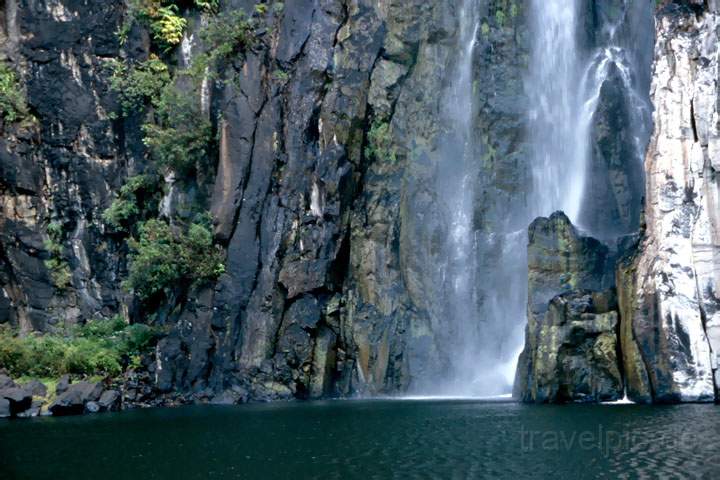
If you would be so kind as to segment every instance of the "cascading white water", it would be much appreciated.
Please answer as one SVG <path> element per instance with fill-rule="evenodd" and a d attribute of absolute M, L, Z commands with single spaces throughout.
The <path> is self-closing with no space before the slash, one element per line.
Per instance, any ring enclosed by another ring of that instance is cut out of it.
<path fill-rule="evenodd" d="M 463 345 L 451 359 L 457 372 L 457 365 L 473 360 L 473 349 L 465 347 L 479 342 L 477 324 L 471 320 L 476 318 L 475 297 L 476 270 L 473 266 L 476 258 L 473 237 L 473 219 L 474 183 L 477 176 L 477 146 L 473 132 L 475 113 L 473 90 L 473 61 L 480 24 L 478 0 L 463 0 L 459 13 L 458 54 L 452 72 L 452 82 L 444 95 L 442 115 L 445 123 L 448 127 L 447 134 L 441 143 L 441 174 L 436 179 L 436 187 L 445 206 L 449 230 L 444 253 L 444 261 L 439 262 L 438 279 L 442 287 L 438 300 L 442 306 L 437 313 L 442 318 L 454 319 L 451 336 L 454 340 L 462 339 Z M 457 386 L 464 383 L 455 377 L 442 388 L 444 394 L 458 394 Z"/>
<path fill-rule="evenodd" d="M 605 238 L 604 232 L 596 225 L 587 224 L 581 216 L 588 180 L 587 176 L 592 153 L 591 142 L 593 123 L 601 95 L 601 90 L 614 67 L 619 74 L 623 84 L 622 94 L 629 105 L 635 147 L 634 158 L 627 158 L 628 162 L 641 162 L 647 135 L 649 115 L 648 102 L 639 93 L 633 69 L 638 67 L 630 62 L 635 59 L 618 40 L 618 29 L 626 21 L 631 6 L 629 1 L 618 1 L 622 14 L 605 24 L 598 36 L 601 43 L 588 54 L 582 54 L 579 44 L 579 24 L 581 12 L 579 0 L 531 0 L 531 10 L 533 47 L 526 89 L 530 103 L 529 138 L 532 149 L 531 169 L 533 176 L 533 190 L 529 198 L 528 222 L 539 216 L 546 216 L 558 210 L 563 211 L 575 225 L 591 234 Z"/>
<path fill-rule="evenodd" d="M 573 0 L 532 0 L 530 17 L 532 21 L 533 40 L 529 73 L 526 86 L 531 108 L 529 132 L 532 156 L 531 169 L 533 177 L 533 188 L 528 205 L 527 220 L 562 209 L 572 219 L 576 219 L 580 210 L 585 178 L 587 131 L 581 123 L 583 101 L 579 64 L 579 53 L 576 45 L 578 16 L 577 2 Z"/>
<path fill-rule="evenodd" d="M 451 230 L 447 243 L 446 261 L 442 268 L 445 299 L 445 318 L 455 318 L 457 347 L 452 357 L 453 377 L 439 393 L 468 396 L 492 396 L 511 392 L 518 355 L 523 347 L 527 297 L 527 227 L 537 216 L 548 216 L 558 210 L 564 211 L 577 226 L 601 237 L 604 233 L 583 222 L 583 210 L 593 153 L 591 141 L 602 88 L 614 68 L 620 74 L 624 99 L 630 113 L 631 134 L 636 144 L 634 155 L 625 161 L 641 163 L 647 133 L 648 101 L 638 93 L 641 89 L 634 73 L 633 56 L 617 39 L 616 33 L 632 3 L 619 1 L 624 13 L 604 25 L 597 45 L 591 47 L 579 44 L 585 26 L 581 0 L 531 0 L 527 16 L 531 33 L 531 55 L 525 86 L 528 102 L 528 164 L 531 180 L 525 206 L 499 205 L 496 224 L 480 228 L 472 224 L 474 191 L 473 186 L 479 177 L 482 146 L 476 142 L 473 130 L 476 117 L 473 102 L 473 58 L 480 21 L 478 0 L 464 0 L 460 15 L 459 54 L 444 112 L 452 132 L 442 149 L 446 163 L 438 190 L 447 201 Z"/>

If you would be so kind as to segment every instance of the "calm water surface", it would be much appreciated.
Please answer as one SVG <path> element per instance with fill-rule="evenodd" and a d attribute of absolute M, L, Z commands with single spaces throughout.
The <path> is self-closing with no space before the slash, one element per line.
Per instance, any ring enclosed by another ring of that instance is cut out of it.
<path fill-rule="evenodd" d="M 654 407 L 627 405 L 597 406 L 528 406 L 511 403 L 464 401 L 338 401 L 330 402 L 257 405 L 230 407 L 193 407 L 148 410 L 69 418 L 47 418 L 0 422 L 0 479 L 134 479 L 271 479 L 276 478 L 361 479 L 549 478 L 558 479 L 599 478 L 687 478 L 720 479 L 720 407 L 705 405 Z"/>

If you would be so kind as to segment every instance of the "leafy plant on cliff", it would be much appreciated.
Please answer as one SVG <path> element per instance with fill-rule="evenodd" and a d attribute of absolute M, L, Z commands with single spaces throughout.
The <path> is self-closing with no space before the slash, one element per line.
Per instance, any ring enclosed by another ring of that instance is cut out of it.
<path fill-rule="evenodd" d="M 56 377 L 66 374 L 117 376 L 125 369 L 137 362 L 136 357 L 147 351 L 155 342 L 159 333 L 157 329 L 143 324 L 128 325 L 119 316 L 109 319 L 93 320 L 83 325 L 68 329 L 62 333 L 35 334 L 22 336 L 8 327 L 0 328 L 0 368 L 4 368 L 14 377 L 29 376 L 45 378 Z"/>
<path fill-rule="evenodd" d="M 105 223 L 116 232 L 129 233 L 138 220 L 155 211 L 157 207 L 160 190 L 159 180 L 155 175 L 145 174 L 128 178 L 120 190 L 118 196 L 107 209 L 103 212 L 102 217 Z"/>
<path fill-rule="evenodd" d="M 15 71 L 5 62 L 0 61 L 0 116 L 7 122 L 15 122 L 27 113 L 26 100 L 19 83 Z"/>
<path fill-rule="evenodd" d="M 63 254 L 63 232 L 62 227 L 59 223 L 53 222 L 48 225 L 47 229 L 48 239 L 44 243 L 45 248 L 49 254 L 49 258 L 45 260 L 44 264 L 48 270 L 54 286 L 59 290 L 65 290 L 70 284 L 72 276 L 70 268 Z"/>
<path fill-rule="evenodd" d="M 200 31 L 200 37 L 203 41 L 207 50 L 203 53 L 196 56 L 189 73 L 194 79 L 199 80 L 207 75 L 215 76 L 215 69 L 220 61 L 227 59 L 232 55 L 243 51 L 254 43 L 255 39 L 254 31 L 257 25 L 255 21 L 242 10 L 236 10 L 226 13 L 220 14 L 210 19 L 206 27 Z"/>
<path fill-rule="evenodd" d="M 130 5 L 127 23 L 131 23 L 136 20 L 146 25 L 150 30 L 154 41 L 160 46 L 163 51 L 169 51 L 181 43 L 185 29 L 188 21 L 180 15 L 180 10 L 176 2 L 167 0 L 133 0 Z M 120 31 L 129 31 L 130 26 L 123 26 Z"/>
<path fill-rule="evenodd" d="M 393 145 L 391 129 L 390 124 L 386 122 L 376 120 L 372 125 L 367 135 L 367 145 L 365 151 L 366 157 L 380 160 L 387 163 L 395 163 L 397 159 L 396 149 Z"/>
<path fill-rule="evenodd" d="M 502 9 L 498 9 L 496 12 L 495 16 L 497 24 L 502 28 L 505 24 L 506 19 L 506 15 L 505 13 Z"/>
<path fill-rule="evenodd" d="M 182 175 L 186 175 L 201 161 L 206 158 L 208 148 L 212 140 L 212 128 L 210 122 L 202 112 L 197 97 L 183 92 L 173 84 L 169 84 L 163 89 L 161 94 L 154 103 L 155 111 L 155 122 L 143 125 L 144 143 L 148 148 L 151 156 L 159 166 L 170 168 Z"/>
<path fill-rule="evenodd" d="M 138 240 L 132 239 L 129 243 L 131 249 L 129 274 L 125 286 L 136 294 L 143 300 L 149 300 L 171 291 L 178 286 L 187 285 L 196 286 L 216 278 L 224 272 L 222 252 L 213 245 L 213 240 L 209 225 L 199 222 L 193 222 L 185 229 L 172 227 L 163 220 L 149 220 L 141 226 Z"/>
<path fill-rule="evenodd" d="M 132 0 L 129 7 L 125 21 L 117 33 L 122 45 L 125 43 L 134 21 L 138 21 L 148 27 L 154 40 L 164 52 L 168 52 L 181 43 L 188 22 L 181 14 L 181 6 L 188 3 L 178 0 Z M 219 0 L 194 0 L 191 6 L 209 13 L 217 12 L 219 5 Z"/>
<path fill-rule="evenodd" d="M 194 0 L 194 5 L 198 8 L 203 10 L 207 12 L 214 12 L 218 10 L 219 4 L 219 0 Z"/>
<path fill-rule="evenodd" d="M 110 64 L 112 71 L 110 79 L 110 88 L 119 95 L 123 115 L 127 116 L 133 112 L 141 110 L 147 102 L 158 98 L 165 87 L 171 80 L 168 68 L 157 56 L 151 55 L 149 59 L 130 66 L 119 60 L 112 60 Z"/>

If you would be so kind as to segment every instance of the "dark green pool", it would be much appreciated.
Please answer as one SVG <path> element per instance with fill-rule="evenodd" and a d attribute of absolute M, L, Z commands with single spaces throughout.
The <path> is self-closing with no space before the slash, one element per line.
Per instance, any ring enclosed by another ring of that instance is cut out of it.
<path fill-rule="evenodd" d="M 0 422 L 0 479 L 107 479 L 320 478 L 398 479 L 533 478 L 573 479 L 582 478 L 720 478 L 720 407 L 705 405 L 650 407 L 629 405 L 597 406 L 527 406 L 511 403 L 431 401 L 346 401 L 218 407 L 194 407 L 150 410 L 70 418 L 48 418 Z"/>

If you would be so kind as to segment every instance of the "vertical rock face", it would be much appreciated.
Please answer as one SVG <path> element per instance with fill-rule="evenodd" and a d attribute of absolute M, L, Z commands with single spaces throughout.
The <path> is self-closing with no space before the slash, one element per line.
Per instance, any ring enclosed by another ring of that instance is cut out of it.
<path fill-rule="evenodd" d="M 521 362 L 527 362 L 527 370 L 520 369 L 522 375 L 515 387 L 514 397 L 526 402 L 595 402 L 619 400 L 623 395 L 623 383 L 618 354 L 618 338 L 617 334 L 618 318 L 613 292 L 574 291 L 552 298 L 543 317 L 529 316 L 527 351 L 521 357 Z"/>
<path fill-rule="evenodd" d="M 121 22 L 123 6 L 117 2 L 67 0 L 62 2 L 7 0 L 2 3 L 0 56 L 17 65 L 26 86 L 30 116 L 21 124 L 3 124 L 0 143 L 0 323 L 9 322 L 26 331 L 52 329 L 98 315 L 121 311 L 121 293 L 118 276 L 121 264 L 112 244 L 105 236 L 99 217 L 115 189 L 119 187 L 132 158 L 119 138 L 116 124 L 109 119 L 108 112 L 115 110 L 113 96 L 109 94 L 105 61 L 120 54 L 114 32 Z M 45 243 L 49 238 L 48 227 L 52 223 L 58 227 L 57 236 L 68 262 L 69 279 L 54 279 L 44 262 L 51 256 Z"/>
<path fill-rule="evenodd" d="M 195 202 L 213 214 L 215 240 L 226 252 L 225 273 L 213 284 L 171 300 L 156 312 L 147 312 L 120 286 L 127 274 L 126 247 L 105 229 L 102 217 L 127 177 L 144 172 L 148 164 L 139 115 L 113 119 L 119 109 L 117 95 L 109 89 L 110 59 L 146 60 L 152 50 L 149 33 L 136 24 L 122 46 L 116 35 L 128 11 L 122 2 L 59 0 L 7 0 L 2 3 L 2 54 L 21 74 L 33 123 L 4 125 L 0 142 L 0 321 L 28 331 L 46 331 L 122 312 L 130 322 L 146 321 L 150 313 L 168 331 L 155 352 L 154 378 L 158 392 L 180 391 L 196 398 L 301 398 L 360 393 L 392 393 L 420 387 L 421 380 L 442 377 L 453 353 L 443 316 L 432 316 L 428 294 L 435 286 L 434 257 L 439 236 L 446 234 L 443 216 L 426 208 L 436 202 L 434 180 L 441 167 L 437 149 L 447 127 L 439 115 L 438 92 L 448 88 L 456 54 L 459 2 L 349 0 L 297 0 L 261 15 L 271 28 L 262 29 L 253 48 L 226 61 L 222 81 L 203 83 L 203 113 L 212 119 L 219 150 L 196 180 L 167 175 L 161 215 L 181 214 L 185 204 Z M 522 78 L 525 58 L 524 1 L 492 0 L 482 3 L 475 72 L 479 114 L 473 119 L 483 143 L 493 146 L 485 166 L 508 199 L 522 189 L 514 174 L 522 171 Z M 203 22 L 197 12 L 185 11 L 189 32 L 170 61 L 184 67 L 203 48 L 197 32 Z M 253 0 L 221 1 L 223 13 L 239 9 L 254 12 Z M 61 256 L 67 278 L 54 278 L 46 260 Z M 485 199 L 493 198 L 489 188 L 477 197 L 477 223 L 481 224 Z M 50 250 L 48 239 L 61 246 Z"/>
<path fill-rule="evenodd" d="M 380 394 L 430 388 L 450 370 L 458 333 L 448 317 L 487 302 L 486 277 L 507 281 L 494 263 L 506 245 L 499 240 L 525 228 L 506 212 L 526 209 L 528 184 L 527 105 L 523 84 L 528 57 L 526 0 L 481 1 L 472 56 L 473 98 L 471 129 L 478 166 L 468 181 L 473 183 L 471 230 L 483 249 L 471 252 L 475 274 L 470 307 L 441 303 L 452 283 L 438 264 L 450 254 L 442 246 L 451 229 L 441 178 L 455 167 L 443 154 L 457 137 L 443 116 L 442 93 L 449 90 L 457 60 L 460 2 L 412 0 L 292 0 L 280 8 L 254 10 L 253 0 L 222 1 L 222 13 L 244 8 L 265 23 L 252 47 L 227 59 L 220 79 L 204 79 L 202 93 L 203 114 L 211 119 L 218 147 L 197 179 L 167 175 L 161 216 L 181 215 L 185 204 L 196 203 L 213 214 L 214 240 L 225 252 L 225 271 L 216 282 L 172 298 L 156 312 L 148 312 L 120 286 L 127 275 L 127 247 L 107 230 L 101 218 L 127 177 L 144 172 L 149 167 L 139 114 L 117 119 L 118 97 L 109 87 L 109 61 L 120 58 L 146 60 L 152 50 L 149 32 L 136 24 L 123 45 L 115 35 L 128 12 L 124 3 L 95 0 L 6 0 L 0 3 L 0 59 L 14 65 L 24 85 L 29 113 L 24 122 L 0 125 L 0 320 L 25 332 L 48 331 L 120 313 L 134 323 L 152 318 L 168 332 L 157 346 L 153 370 L 156 392 L 180 391 L 195 399 L 302 398 L 361 393 Z M 720 347 L 720 310 L 717 298 L 718 254 L 717 129 L 717 2 L 683 1 L 664 6 L 658 17 L 654 84 L 655 130 L 646 162 L 647 192 L 646 233 L 636 257 L 626 259 L 618 275 L 622 364 L 630 397 L 648 401 L 708 400 L 714 397 L 713 370 Z M 582 236 L 558 213 L 531 226 L 528 345 L 519 365 L 518 388 L 523 398 L 535 401 L 612 399 L 618 397 L 617 323 L 609 270 L 614 257 L 599 242 Z M 615 235 L 631 232 L 638 216 L 641 172 L 624 161 L 642 135 L 630 119 L 633 99 L 617 99 L 629 79 L 619 70 L 609 74 L 594 121 L 593 152 L 585 221 Z M 586 47 L 604 45 L 619 2 L 586 1 Z M 203 48 L 198 30 L 206 19 L 187 8 L 188 31 L 180 48 L 165 60 L 186 66 Z M 622 31 L 623 42 L 632 42 L 631 32 Z M 633 16 L 649 5 L 638 1 Z"/>
<path fill-rule="evenodd" d="M 530 226 L 528 252 L 529 274 L 528 322 L 525 348 L 519 360 L 514 391 L 515 397 L 528 402 L 604 401 L 622 398 L 623 391 L 617 344 L 618 314 L 613 285 L 613 259 L 607 248 L 598 240 L 580 235 L 563 213 L 559 212 L 548 218 L 539 218 Z"/>
<path fill-rule="evenodd" d="M 720 274 L 718 218 L 718 185 L 716 175 L 718 167 L 718 40 L 719 13 L 717 2 L 696 2 L 672 3 L 660 9 L 657 15 L 657 32 L 652 97 L 655 108 L 654 130 L 646 158 L 647 190 L 645 235 L 637 255 L 623 263 L 618 274 L 622 319 L 622 349 L 629 396 L 637 400 L 663 402 L 680 401 L 711 401 L 715 396 L 714 372 L 720 351 L 720 314 L 718 298 L 718 278 Z"/>
<path fill-rule="evenodd" d="M 561 212 L 556 212 L 548 218 L 538 218 L 529 226 L 528 261 L 529 275 L 528 279 L 529 287 L 528 303 L 530 312 L 537 316 L 542 316 L 550 299 L 559 294 L 578 289 L 600 291 L 613 286 L 613 259 L 608 248 L 599 241 L 591 237 L 583 236 L 571 223 L 567 216 Z"/>
<path fill-rule="evenodd" d="M 652 13 L 656 2 L 643 1 L 609 0 L 591 3 L 585 16 L 586 20 L 587 43 L 594 57 L 592 67 L 587 73 L 589 82 L 600 73 L 604 75 L 597 94 L 597 106 L 592 119 L 592 130 L 589 140 L 589 162 L 582 208 L 577 222 L 605 241 L 612 243 L 617 236 L 637 232 L 643 203 L 644 179 L 642 160 L 652 124 L 649 95 L 654 29 Z"/>

